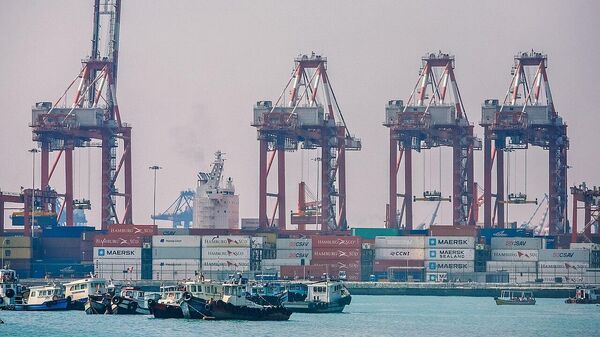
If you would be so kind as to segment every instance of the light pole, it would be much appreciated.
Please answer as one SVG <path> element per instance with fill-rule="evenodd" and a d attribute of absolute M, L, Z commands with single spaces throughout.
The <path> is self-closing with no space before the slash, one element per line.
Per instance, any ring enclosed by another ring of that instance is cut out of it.
<path fill-rule="evenodd" d="M 154 171 L 154 179 L 153 198 L 153 215 L 152 219 L 153 221 L 153 225 L 155 225 L 156 207 L 156 191 L 157 171 L 163 168 L 156 165 L 152 166 L 151 166 L 148 168 Z"/>
<path fill-rule="evenodd" d="M 40 151 L 36 149 L 38 148 L 33 148 L 28 151 L 33 154 L 32 155 L 32 194 L 31 215 L 31 236 L 34 237 L 34 224 L 35 214 L 34 216 L 35 208 L 35 155 Z"/>
<path fill-rule="evenodd" d="M 321 161 L 321 157 L 318 157 L 311 159 L 316 162 L 317 169 L 317 173 L 316 175 L 317 179 L 316 186 L 316 224 L 318 229 L 319 223 L 319 210 L 320 206 L 319 201 L 319 189 L 320 189 L 319 185 L 320 169 L 319 171 L 320 166 L 319 165 Z M 323 230 L 323 228 L 320 229 Z"/>
<path fill-rule="evenodd" d="M 0 266 L 0 268 L 4 269 L 4 255 L 5 253 L 4 246 L 6 242 L 6 238 L 3 238 L 2 243 L 2 266 Z"/>

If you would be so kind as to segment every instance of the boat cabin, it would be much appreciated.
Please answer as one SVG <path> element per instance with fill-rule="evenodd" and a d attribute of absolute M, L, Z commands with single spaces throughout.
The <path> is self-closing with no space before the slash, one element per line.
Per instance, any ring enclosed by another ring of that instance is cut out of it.
<path fill-rule="evenodd" d="M 161 286 L 160 289 L 160 297 L 159 302 L 162 303 L 178 303 L 181 298 L 183 293 L 185 289 L 184 287 L 177 285 L 172 285 L 168 286 Z"/>
<path fill-rule="evenodd" d="M 127 286 L 122 288 L 119 296 L 130 299 L 143 301 L 145 299 L 145 295 L 144 291 L 136 287 Z"/>
<path fill-rule="evenodd" d="M 345 287 L 342 282 L 336 281 L 319 281 L 307 284 L 307 295 L 306 300 L 316 302 L 333 302 L 339 300 L 345 293 L 347 291 Z"/>
<path fill-rule="evenodd" d="M 48 301 L 56 300 L 64 298 L 64 291 L 62 286 L 58 284 L 50 284 L 45 286 L 34 286 L 29 289 L 29 295 L 27 299 L 27 304 L 42 304 Z"/>
<path fill-rule="evenodd" d="M 195 281 L 185 282 L 185 291 L 191 293 L 195 297 L 200 298 L 206 300 L 210 299 L 215 300 L 221 299 L 223 294 L 223 284 L 213 282 L 209 280 L 199 280 Z"/>
<path fill-rule="evenodd" d="M 506 290 L 502 290 L 501 293 L 500 299 L 506 300 L 521 301 L 528 301 L 534 299 L 533 293 L 530 291 L 518 291 Z"/>
<path fill-rule="evenodd" d="M 65 297 L 71 297 L 72 300 L 77 300 L 81 299 L 86 298 L 90 295 L 98 295 L 107 293 L 106 284 L 106 280 L 102 278 L 86 278 L 67 283 L 64 284 L 65 288 Z"/>
<path fill-rule="evenodd" d="M 576 290 L 576 294 L 575 298 L 578 300 L 583 300 L 596 301 L 600 300 L 600 288 L 587 288 L 577 287 Z"/>
<path fill-rule="evenodd" d="M 227 303 L 230 303 L 237 306 L 253 306 L 257 304 L 248 300 L 247 297 L 249 294 L 247 289 L 248 287 L 247 279 L 241 277 L 241 275 L 238 275 L 223 283 L 223 296 L 222 300 Z"/>
<path fill-rule="evenodd" d="M 8 290 L 10 289 L 13 291 L 11 297 L 13 297 L 21 292 L 21 287 L 18 283 L 18 279 L 15 270 L 7 269 L 0 269 L 0 298 L 4 298 L 7 297 L 7 290 L 10 294 L 12 292 Z"/>

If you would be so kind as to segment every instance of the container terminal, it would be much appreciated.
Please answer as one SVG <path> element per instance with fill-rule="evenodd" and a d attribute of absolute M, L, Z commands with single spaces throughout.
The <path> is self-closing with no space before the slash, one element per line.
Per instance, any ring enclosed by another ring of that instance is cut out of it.
<path fill-rule="evenodd" d="M 389 166 L 379 168 L 389 176 L 389 196 L 385 211 L 386 220 L 381 228 L 353 228 L 347 218 L 346 153 L 361 151 L 362 139 L 350 132 L 352 119 L 342 113 L 327 71 L 328 58 L 314 53 L 293 58 L 293 71 L 281 93 L 271 101 L 259 101 L 253 106 L 251 127 L 257 129 L 258 167 L 257 218 L 239 219 L 239 200 L 232 179 L 223 177 L 225 154 L 217 150 L 211 168 L 198 174 L 196 188 L 184 190 L 166 211 L 153 215 L 153 220 L 173 222 L 168 228 L 134 222 L 132 144 L 132 126 L 126 123 L 127 112 L 119 109 L 117 93 L 121 0 L 94 1 L 91 54 L 82 60 L 81 70 L 55 101 L 34 103 L 31 122 L 34 162 L 39 152 L 40 186 L 14 192 L 0 191 L 1 264 L 17 271 L 21 278 L 32 281 L 51 278 L 74 279 L 93 273 L 104 278 L 151 285 L 165 281 L 187 280 L 203 274 L 213 279 L 225 279 L 232 273 L 242 273 L 252 278 L 274 275 L 282 279 L 320 279 L 324 273 L 347 281 L 350 290 L 359 294 L 487 294 L 501 285 L 536 289 L 552 298 L 581 285 L 600 285 L 600 189 L 582 182 L 568 187 L 567 176 L 568 126 L 554 106 L 547 69 L 548 56 L 538 51 L 518 52 L 515 57 L 508 88 L 503 99 L 483 99 L 479 124 L 484 129 L 483 139 L 478 138 L 464 106 L 456 77 L 454 56 L 444 52 L 426 53 L 410 98 L 384 101 L 382 133 L 389 133 Z M 522 192 L 507 192 L 505 160 L 510 152 L 536 147 L 548 152 L 548 189 L 541 202 Z M 85 225 L 85 212 L 92 208 L 89 200 L 74 197 L 74 153 L 87 148 L 101 150 L 101 197 L 99 227 Z M 425 190 L 421 196 L 413 193 L 413 155 L 442 147 L 452 148 L 452 192 L 448 197 L 436 190 Z M 292 211 L 286 197 L 286 152 L 320 150 L 317 191 L 311 192 L 304 180 L 292 185 L 298 189 L 297 207 Z M 512 205 L 537 204 L 544 221 L 536 225 L 530 220 L 519 226 L 506 219 L 506 209 Z M 428 224 L 415 224 L 413 204 L 421 202 L 438 204 Z M 434 223 L 440 203 L 452 203 L 452 224 L 440 225 Z M 483 151 L 483 185 L 474 179 L 474 151 Z M 65 186 L 54 185 L 58 162 L 64 165 Z M 11 211 L 12 228 L 4 225 L 5 211 Z M 269 176 L 274 176 L 275 186 L 268 186 Z M 569 198 L 573 216 L 568 220 Z M 399 191 L 398 182 L 403 181 L 404 191 Z M 578 210 L 583 210 L 583 219 L 578 219 Z"/>

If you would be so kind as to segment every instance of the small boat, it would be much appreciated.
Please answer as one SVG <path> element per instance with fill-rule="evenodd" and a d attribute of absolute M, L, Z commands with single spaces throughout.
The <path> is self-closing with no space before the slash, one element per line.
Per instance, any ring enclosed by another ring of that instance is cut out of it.
<path fill-rule="evenodd" d="M 65 296 L 69 301 L 69 310 L 85 310 L 86 304 L 89 300 L 89 296 L 92 295 L 102 294 L 106 293 L 106 280 L 102 278 L 97 278 L 91 275 L 91 277 L 70 282 L 64 284 L 65 290 Z"/>
<path fill-rule="evenodd" d="M 22 287 L 19 283 L 17 275 L 15 270 L 9 269 L 0 269 L 0 308 L 5 308 L 13 305 L 20 301 L 20 296 L 22 291 Z"/>
<path fill-rule="evenodd" d="M 26 300 L 25 298 L 22 303 L 17 303 L 6 309 L 11 309 L 17 311 L 59 311 L 68 310 L 69 301 L 64 296 L 63 288 L 60 284 L 52 283 L 45 286 L 37 286 L 29 288 L 29 293 Z"/>
<path fill-rule="evenodd" d="M 307 283 L 292 283 L 288 285 L 288 301 L 283 303 L 286 308 L 292 312 L 305 313 L 339 313 L 343 311 L 345 307 L 351 303 L 351 296 L 348 290 L 340 280 L 323 280 Z"/>
<path fill-rule="evenodd" d="M 285 285 L 277 282 L 258 282 L 250 285 L 249 290 L 250 294 L 247 298 L 252 301 L 258 304 L 263 305 L 280 305 L 283 303 L 288 301 L 288 293 L 286 289 Z"/>
<path fill-rule="evenodd" d="M 85 314 L 112 314 L 112 298 L 115 296 L 116 288 L 111 279 L 107 284 L 104 290 L 100 289 L 94 293 L 88 295 L 88 299 L 84 306 Z"/>
<path fill-rule="evenodd" d="M 575 297 L 568 298 L 564 303 L 573 304 L 600 304 L 600 288 L 596 287 L 581 287 L 577 286 L 575 293 Z"/>
<path fill-rule="evenodd" d="M 148 305 L 155 318 L 184 318 L 183 312 L 179 303 L 184 292 L 185 288 L 181 286 L 161 286 L 160 288 L 161 298 L 157 300 L 151 299 L 148 300 Z"/>
<path fill-rule="evenodd" d="M 495 297 L 494 299 L 497 305 L 535 305 L 536 301 L 531 291 L 521 291 L 505 290 L 501 290 L 501 297 Z"/>
<path fill-rule="evenodd" d="M 202 276 L 199 280 L 191 281 L 184 283 L 185 291 L 180 302 L 180 307 L 185 318 L 192 319 L 213 319 L 212 314 L 208 309 L 207 304 L 222 299 L 223 295 L 223 287 L 222 283 L 214 282 L 210 280 L 205 280 Z"/>
<path fill-rule="evenodd" d="M 111 306 L 112 314 L 133 314 L 150 315 L 151 313 L 150 309 L 148 306 L 148 298 L 140 288 L 131 286 L 126 286 L 121 289 L 121 293 L 111 298 L 112 305 Z"/>

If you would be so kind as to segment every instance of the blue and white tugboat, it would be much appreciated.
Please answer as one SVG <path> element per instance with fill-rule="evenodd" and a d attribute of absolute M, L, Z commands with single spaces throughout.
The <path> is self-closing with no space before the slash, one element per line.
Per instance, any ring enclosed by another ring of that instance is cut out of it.
<path fill-rule="evenodd" d="M 18 311 L 59 311 L 68 310 L 69 301 L 65 298 L 62 285 L 54 283 L 52 283 L 45 286 L 36 286 L 29 288 L 29 293 L 27 298 L 23 299 L 23 303 L 17 303 L 6 309 L 12 309 Z"/>
<path fill-rule="evenodd" d="M 69 310 L 85 310 L 85 307 L 90 295 L 102 294 L 106 293 L 106 280 L 102 278 L 97 278 L 92 275 L 88 278 L 73 281 L 64 284 L 65 290 L 65 296 L 69 301 Z"/>
<path fill-rule="evenodd" d="M 149 298 L 145 295 L 144 291 L 137 287 L 130 286 L 126 286 L 121 289 L 120 294 L 116 295 L 112 298 L 112 304 L 111 306 L 112 314 L 135 314 L 148 315 L 152 314 L 148 302 Z M 152 299 L 154 300 L 158 299 L 159 295 Z"/>
<path fill-rule="evenodd" d="M 335 280 L 324 280 L 308 283 L 292 283 L 288 285 L 288 301 L 283 303 L 286 308 L 292 312 L 305 313 L 339 313 L 343 311 L 346 305 L 351 304 L 351 296 L 348 290 L 341 281 Z"/>
<path fill-rule="evenodd" d="M 6 308 L 10 306 L 14 306 L 16 302 L 22 291 L 22 286 L 19 284 L 17 275 L 15 270 L 9 269 L 0 269 L 0 308 Z"/>

